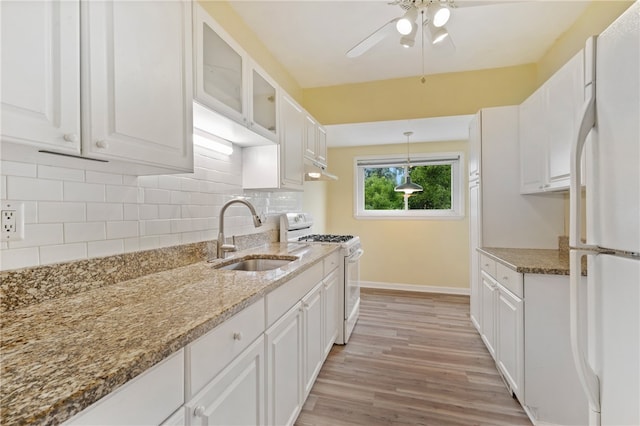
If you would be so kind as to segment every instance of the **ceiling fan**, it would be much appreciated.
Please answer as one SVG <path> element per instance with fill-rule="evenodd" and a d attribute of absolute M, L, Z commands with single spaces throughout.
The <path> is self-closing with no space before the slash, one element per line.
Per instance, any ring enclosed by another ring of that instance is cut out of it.
<path fill-rule="evenodd" d="M 357 44 L 346 53 L 347 57 L 354 58 L 363 54 L 385 38 L 395 34 L 400 36 L 400 44 L 406 48 L 414 46 L 417 32 L 420 26 L 433 45 L 439 44 L 450 37 L 446 25 L 451 15 L 451 9 L 461 6 L 453 0 L 395 0 L 388 4 L 400 6 L 405 11 L 404 15 L 393 19 L 388 22 Z M 491 2 L 467 2 L 463 5 L 473 5 L 486 4 Z"/>

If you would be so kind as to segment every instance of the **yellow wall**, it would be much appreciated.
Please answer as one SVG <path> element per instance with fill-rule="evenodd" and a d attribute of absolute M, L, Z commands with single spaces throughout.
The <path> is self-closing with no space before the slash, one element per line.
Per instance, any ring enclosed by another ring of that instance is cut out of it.
<path fill-rule="evenodd" d="M 249 28 L 235 11 L 226 1 L 214 0 L 198 0 L 203 7 L 214 19 L 218 24 L 222 26 L 241 47 L 248 53 L 250 57 L 264 69 L 287 93 L 300 103 L 302 103 L 302 91 L 297 82 L 283 66 L 277 61 L 260 40 Z"/>
<path fill-rule="evenodd" d="M 353 213 L 354 201 L 353 197 L 354 181 L 354 157 L 364 155 L 393 154 L 406 155 L 402 145 L 382 145 L 350 148 L 335 148 L 330 150 L 328 159 L 332 173 L 339 175 L 339 180 L 327 184 L 328 193 L 327 202 L 327 227 L 329 232 L 360 235 L 365 253 L 361 261 L 361 279 L 365 281 L 463 288 L 468 288 L 468 215 L 464 219 L 448 220 L 356 220 Z M 467 141 L 449 142 L 412 143 L 411 153 L 460 151 L 466 153 Z M 461 184 L 466 195 L 467 180 Z"/>
<path fill-rule="evenodd" d="M 538 62 L 538 70 L 537 87 L 543 83 L 569 59 L 584 47 L 585 41 L 589 36 L 600 34 L 605 29 L 623 12 L 633 3 L 633 0 L 623 1 L 609 1 L 593 1 L 586 9 L 576 22 L 564 33 L 558 38 L 554 44 L 543 56 Z"/>
<path fill-rule="evenodd" d="M 469 114 L 473 114 L 483 107 L 519 104 L 536 88 L 536 67 L 532 64 L 519 66 L 466 72 L 429 75 L 424 85 L 417 77 L 326 87 L 303 89 L 304 106 L 322 125 L 392 120 Z"/>

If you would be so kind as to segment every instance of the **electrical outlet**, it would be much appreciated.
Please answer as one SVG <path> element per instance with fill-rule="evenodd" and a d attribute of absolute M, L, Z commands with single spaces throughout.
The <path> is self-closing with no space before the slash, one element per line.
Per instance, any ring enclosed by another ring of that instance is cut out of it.
<path fill-rule="evenodd" d="M 1 241 L 16 241 L 24 239 L 24 207 L 23 203 L 8 201 L 3 201 L 0 214 L 1 226 L 0 232 L 1 232 Z"/>

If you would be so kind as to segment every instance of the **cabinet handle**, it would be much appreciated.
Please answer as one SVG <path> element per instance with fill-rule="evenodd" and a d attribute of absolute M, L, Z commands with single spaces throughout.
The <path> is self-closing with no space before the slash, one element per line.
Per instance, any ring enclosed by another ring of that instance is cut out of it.
<path fill-rule="evenodd" d="M 69 133 L 71 134 L 65 134 L 63 137 L 66 142 L 76 143 L 78 140 L 78 135 L 74 133 Z"/>
<path fill-rule="evenodd" d="M 95 143 L 96 147 L 103 149 L 108 149 L 109 145 L 107 141 L 103 140 L 97 140 Z"/>
<path fill-rule="evenodd" d="M 490 265 L 487 263 L 485 263 L 484 266 L 487 267 Z"/>
<path fill-rule="evenodd" d="M 301 305 L 305 308 L 309 308 L 310 307 L 309 303 L 303 303 L 303 305 Z"/>
<path fill-rule="evenodd" d="M 242 339 L 242 333 L 240 332 L 237 332 L 233 333 L 233 339 L 237 341 L 243 340 Z"/>
<path fill-rule="evenodd" d="M 542 187 L 546 188 L 550 187 L 550 184 L 546 184 Z"/>
<path fill-rule="evenodd" d="M 508 276 L 503 276 L 503 278 L 501 278 L 505 281 L 508 281 L 509 277 L 508 279 Z"/>
<path fill-rule="evenodd" d="M 205 413 L 205 407 L 203 406 L 197 406 L 194 410 L 194 415 L 197 417 L 203 417 Z"/>

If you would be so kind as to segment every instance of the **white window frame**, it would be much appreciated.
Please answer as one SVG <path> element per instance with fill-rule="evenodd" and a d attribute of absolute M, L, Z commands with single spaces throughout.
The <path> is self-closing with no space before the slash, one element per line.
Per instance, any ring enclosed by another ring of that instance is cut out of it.
<path fill-rule="evenodd" d="M 464 152 L 441 152 L 437 153 L 420 153 L 411 155 L 411 165 L 440 164 L 451 164 L 452 168 L 452 209 L 441 210 L 364 210 L 364 168 L 369 167 L 404 167 L 408 159 L 400 154 L 382 155 L 360 156 L 354 158 L 354 218 L 359 219 L 388 219 L 392 220 L 407 219 L 418 219 L 449 220 L 463 219 L 465 215 L 464 196 L 465 192 L 462 190 L 464 182 Z"/>

